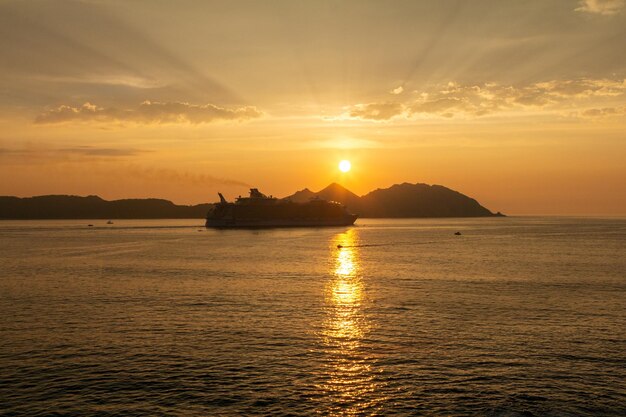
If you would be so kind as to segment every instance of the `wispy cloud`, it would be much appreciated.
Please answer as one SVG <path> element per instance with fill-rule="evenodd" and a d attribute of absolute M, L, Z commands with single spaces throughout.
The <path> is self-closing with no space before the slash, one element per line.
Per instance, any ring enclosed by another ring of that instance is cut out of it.
<path fill-rule="evenodd" d="M 579 7 L 575 9 L 576 11 L 604 15 L 613 15 L 618 13 L 624 8 L 625 2 L 624 0 L 580 0 L 579 3 Z"/>
<path fill-rule="evenodd" d="M 386 102 L 384 103 L 380 103 L 360 104 L 356 105 L 351 109 L 349 114 L 351 118 L 356 118 L 374 120 L 387 120 L 400 115 L 404 112 L 403 104 L 391 102 Z"/>
<path fill-rule="evenodd" d="M 611 107 L 595 108 L 591 108 L 583 111 L 579 115 L 584 118 L 595 119 L 603 119 L 609 117 L 622 116 L 626 116 L 626 105 L 622 106 Z"/>
<path fill-rule="evenodd" d="M 591 99 L 619 99 L 626 94 L 626 80 L 596 79 L 581 78 L 573 80 L 554 80 L 521 86 L 503 85 L 492 83 L 465 85 L 453 82 L 421 91 L 415 91 L 410 99 L 404 101 L 358 104 L 349 108 L 345 115 L 349 118 L 377 121 L 383 121 L 402 117 L 407 118 L 420 115 L 431 115 L 448 118 L 457 116 L 475 117 L 534 108 L 558 110 L 561 105 L 582 104 Z"/>
<path fill-rule="evenodd" d="M 149 167 L 141 165 L 130 164 L 120 168 L 135 178 L 140 178 L 152 181 L 168 181 L 181 184 L 203 185 L 207 186 L 214 185 L 221 185 L 245 187 L 250 187 L 250 184 L 239 180 L 186 171 L 174 169 L 157 167 Z"/>
<path fill-rule="evenodd" d="M 97 74 L 91 73 L 78 76 L 69 76 L 41 75 L 29 77 L 33 80 L 52 83 L 73 84 L 87 84 L 111 86 L 123 86 L 140 89 L 153 89 L 166 87 L 166 84 L 153 78 L 124 74 Z"/>
<path fill-rule="evenodd" d="M 115 86 L 140 89 L 169 87 L 183 90 L 188 98 L 194 101 L 219 100 L 238 101 L 238 95 L 210 74 L 206 67 L 197 69 L 193 56 L 182 57 L 179 50 L 170 48 L 140 30 L 141 25 L 134 24 L 132 19 L 109 2 L 91 1 L 61 1 L 41 2 L 0 1 L 0 49 L 2 53 L 0 86 L 23 96 L 25 90 L 34 98 L 81 96 L 94 97 L 94 85 Z M 33 81 L 44 84 L 45 90 L 31 86 Z M 108 89 L 100 93 L 105 97 L 111 95 Z M 59 92 L 55 89 L 57 83 L 64 84 Z M 165 96 L 151 96 L 166 100 Z"/>
<path fill-rule="evenodd" d="M 135 156 L 146 152 L 148 151 L 132 148 L 102 148 L 90 146 L 79 146 L 77 147 L 60 149 L 59 152 L 63 153 L 99 157 L 118 157 Z"/>
<path fill-rule="evenodd" d="M 142 124 L 193 124 L 208 123 L 221 120 L 232 121 L 242 121 L 260 117 L 262 113 L 254 106 L 247 106 L 227 108 L 211 104 L 193 104 L 181 102 L 161 102 L 145 101 L 136 107 L 128 109 L 122 109 L 111 107 L 100 107 L 88 102 L 78 107 L 64 105 L 48 110 L 37 117 L 34 123 L 56 123 L 84 121 L 89 122 L 132 122 Z"/>
<path fill-rule="evenodd" d="M 50 148 L 46 147 L 38 148 L 34 147 L 20 148 L 0 148 L 0 156 L 15 157 L 42 158 L 50 158 L 63 159 L 67 157 L 81 156 L 96 158 L 115 158 L 136 156 L 151 151 L 133 148 L 108 148 L 92 146 L 76 146 L 68 148 Z"/>
<path fill-rule="evenodd" d="M 152 166 L 136 162 L 142 159 L 132 157 L 152 151 L 132 148 L 111 148 L 91 146 L 77 146 L 68 148 L 52 148 L 42 147 L 10 148 L 0 147 L 0 166 L 18 165 L 21 169 L 31 169 L 54 166 L 62 166 L 66 169 L 78 169 L 79 175 L 96 176 L 105 176 L 113 178 L 126 178 L 135 180 L 139 179 L 151 184 L 157 184 L 165 182 L 198 186 L 232 186 L 248 188 L 250 184 L 241 180 L 212 175 L 204 173 L 166 167 Z"/>

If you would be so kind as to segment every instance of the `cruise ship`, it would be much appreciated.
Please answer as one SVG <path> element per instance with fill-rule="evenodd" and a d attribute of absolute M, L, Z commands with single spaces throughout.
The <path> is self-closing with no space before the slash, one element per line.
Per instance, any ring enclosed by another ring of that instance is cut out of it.
<path fill-rule="evenodd" d="M 312 227 L 335 226 L 348 226 L 354 224 L 358 216 L 348 212 L 347 208 L 340 203 L 314 198 L 307 202 L 300 203 L 265 195 L 255 188 L 251 188 L 249 197 L 238 197 L 235 202 L 228 202 L 221 193 L 218 193 L 221 202 L 215 204 L 208 212 L 206 222 L 206 228 L 243 228 L 266 227 Z"/>

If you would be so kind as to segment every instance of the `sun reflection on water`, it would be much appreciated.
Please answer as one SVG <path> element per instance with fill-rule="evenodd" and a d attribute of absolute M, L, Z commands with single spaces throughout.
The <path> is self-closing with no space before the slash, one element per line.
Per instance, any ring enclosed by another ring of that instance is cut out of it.
<path fill-rule="evenodd" d="M 324 324 L 321 336 L 325 349 L 323 384 L 320 388 L 328 395 L 324 414 L 335 415 L 358 415 L 375 411 L 377 405 L 382 399 L 377 397 L 377 387 L 370 361 L 362 342 L 369 332 L 371 327 L 362 307 L 365 300 L 365 293 L 358 245 L 359 241 L 357 229 L 351 229 L 334 237 L 332 244 L 331 278 L 327 285 L 325 298 L 327 317 Z"/>

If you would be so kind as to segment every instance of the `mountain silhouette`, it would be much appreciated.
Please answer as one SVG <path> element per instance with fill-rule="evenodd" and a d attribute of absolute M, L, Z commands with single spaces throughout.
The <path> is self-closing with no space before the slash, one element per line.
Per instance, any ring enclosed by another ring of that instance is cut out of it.
<path fill-rule="evenodd" d="M 349 207 L 359 207 L 360 201 L 360 197 L 342 186 L 336 183 L 332 183 L 322 190 L 315 194 L 320 198 L 329 201 L 334 201 L 339 202 Z"/>
<path fill-rule="evenodd" d="M 417 184 L 402 183 L 386 189 L 378 189 L 367 194 L 360 199 L 360 209 L 365 217 L 471 217 L 494 216 L 492 212 L 479 204 L 476 200 L 448 188 L 439 185 Z"/>
<path fill-rule="evenodd" d="M 284 199 L 299 203 L 306 202 L 312 199 L 317 198 L 329 201 L 334 201 L 339 202 L 351 208 L 359 205 L 360 197 L 337 183 L 331 183 L 330 185 L 318 192 L 314 192 L 306 188 L 297 192 L 290 196 L 284 198 Z"/>
<path fill-rule="evenodd" d="M 479 204 L 476 200 L 440 185 L 414 184 L 407 183 L 397 184 L 385 189 L 378 189 L 360 197 L 337 183 L 333 183 L 318 192 L 314 192 L 306 188 L 284 198 L 296 202 L 305 202 L 315 198 L 338 202 L 346 206 L 350 212 L 358 214 L 362 217 L 470 217 L 501 216 L 500 212 L 495 214 Z M 127 199 L 108 201 L 96 196 L 49 195 L 24 198 L 0 196 L 0 219 L 143 219 L 170 218 L 204 218 L 212 204 L 178 205 L 163 199 Z"/>
<path fill-rule="evenodd" d="M 297 203 L 303 203 L 308 201 L 316 197 L 317 195 L 318 194 L 312 191 L 307 188 L 304 189 L 296 192 L 292 195 L 288 197 L 284 198 Z"/>
<path fill-rule="evenodd" d="M 204 218 L 211 204 L 201 204 L 193 206 L 176 205 L 168 200 L 158 199 L 127 199 L 108 201 L 96 196 L 48 195 L 27 198 L 9 197 L 0 196 L 0 218 L 5 219 L 126 219 L 179 218 Z"/>
<path fill-rule="evenodd" d="M 340 202 L 346 206 L 350 211 L 358 214 L 362 217 L 477 217 L 502 215 L 499 213 L 495 214 L 481 205 L 474 199 L 455 191 L 440 185 L 416 184 L 405 183 L 397 184 L 385 189 L 378 189 L 360 197 L 338 184 L 333 183 L 320 191 L 315 193 L 306 188 L 285 198 L 295 202 L 304 202 L 314 198 Z"/>

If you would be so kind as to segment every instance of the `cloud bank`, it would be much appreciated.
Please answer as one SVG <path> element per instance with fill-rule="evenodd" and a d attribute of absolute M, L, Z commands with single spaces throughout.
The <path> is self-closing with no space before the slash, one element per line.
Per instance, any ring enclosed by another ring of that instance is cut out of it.
<path fill-rule="evenodd" d="M 453 82 L 422 91 L 415 91 L 412 98 L 403 102 L 389 102 L 358 104 L 349 108 L 346 115 L 348 118 L 377 121 L 383 121 L 401 117 L 406 118 L 422 115 L 431 115 L 448 118 L 457 116 L 476 117 L 519 110 L 538 109 L 557 109 L 574 104 L 582 104 L 593 99 L 619 99 L 626 94 L 626 80 L 594 79 L 582 78 L 574 80 L 555 80 L 522 86 L 503 85 L 491 83 L 464 85 Z"/>
<path fill-rule="evenodd" d="M 623 106 L 611 107 L 595 108 L 591 108 L 584 111 L 579 115 L 584 118 L 595 119 L 601 119 L 609 117 L 620 116 L 626 116 L 626 105 Z"/>
<path fill-rule="evenodd" d="M 135 108 L 125 109 L 100 107 L 88 102 L 79 107 L 64 105 L 48 110 L 36 117 L 35 123 L 44 124 L 71 122 L 131 122 L 141 124 L 196 124 L 209 123 L 217 121 L 244 121 L 260 117 L 262 113 L 254 106 L 247 106 L 231 108 L 222 107 L 212 104 L 206 104 L 200 105 L 181 102 L 163 102 L 145 101 Z"/>
<path fill-rule="evenodd" d="M 358 118 L 372 120 L 388 120 L 404 112 L 404 108 L 402 104 L 398 103 L 387 102 L 385 103 L 380 103 L 360 104 L 353 107 L 350 111 L 350 118 Z"/>

